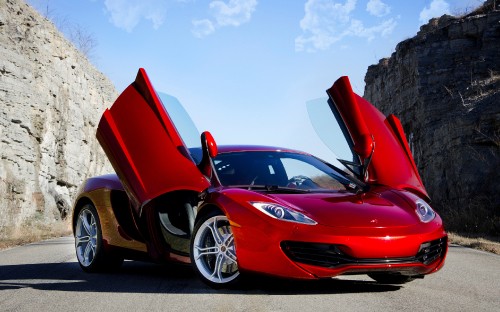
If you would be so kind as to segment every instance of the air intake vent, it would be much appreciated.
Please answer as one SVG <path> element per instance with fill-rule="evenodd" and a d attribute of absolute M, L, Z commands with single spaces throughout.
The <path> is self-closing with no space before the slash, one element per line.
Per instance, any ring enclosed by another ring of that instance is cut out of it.
<path fill-rule="evenodd" d="M 339 250 L 336 245 L 309 243 L 285 241 L 281 243 L 281 248 L 289 258 L 297 262 L 309 264 L 324 267 L 333 267 L 351 262 L 350 258 L 348 257 Z"/>
<path fill-rule="evenodd" d="M 422 244 L 419 251 L 416 256 L 412 257 L 398 258 L 354 258 L 342 252 L 337 245 L 327 244 L 301 242 L 283 241 L 281 247 L 285 254 L 292 260 L 296 262 L 323 267 L 328 267 L 332 268 L 344 265 L 383 264 L 422 263 L 426 265 L 430 264 L 439 258 L 443 257 L 446 250 L 447 236 L 443 238 Z"/>
<path fill-rule="evenodd" d="M 416 259 L 426 265 L 430 264 L 437 259 L 443 256 L 446 250 L 447 240 L 447 236 L 443 237 L 443 238 L 429 242 L 423 243 L 420 247 L 420 249 L 416 256 Z"/>

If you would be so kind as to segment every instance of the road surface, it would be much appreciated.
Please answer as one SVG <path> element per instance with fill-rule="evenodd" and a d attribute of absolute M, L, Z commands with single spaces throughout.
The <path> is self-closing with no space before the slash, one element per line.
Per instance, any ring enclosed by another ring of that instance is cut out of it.
<path fill-rule="evenodd" d="M 87 274 L 81 270 L 74 255 L 73 238 L 65 237 L 0 251 L 0 311 L 84 311 L 88 312 L 127 311 L 283 311 L 447 311 L 500 311 L 500 256 L 457 246 L 451 246 L 445 266 L 442 270 L 421 280 L 417 280 L 402 286 L 377 284 L 366 276 L 346 276 L 326 281 L 300 282 L 257 277 L 243 288 L 235 290 L 213 290 L 201 283 L 189 267 L 163 266 L 146 263 L 127 261 L 118 272 L 111 274 Z"/>

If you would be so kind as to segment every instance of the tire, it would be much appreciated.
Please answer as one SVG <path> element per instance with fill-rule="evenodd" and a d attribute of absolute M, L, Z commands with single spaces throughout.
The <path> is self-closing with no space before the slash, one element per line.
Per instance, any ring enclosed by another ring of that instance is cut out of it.
<path fill-rule="evenodd" d="M 85 271 L 90 273 L 117 270 L 123 262 L 123 258 L 106 253 L 103 247 L 102 233 L 99 216 L 95 207 L 90 204 L 86 204 L 79 210 L 77 218 L 75 222 L 75 248 L 78 262 L 81 268 Z"/>
<path fill-rule="evenodd" d="M 401 274 L 381 273 L 372 273 L 367 275 L 369 276 L 369 277 L 382 284 L 404 284 L 410 282 L 414 280 L 414 277 L 402 275 Z"/>
<path fill-rule="evenodd" d="M 238 268 L 234 239 L 228 219 L 225 215 L 218 211 L 215 211 L 200 218 L 196 223 L 194 228 L 190 246 L 190 255 L 193 266 L 203 282 L 213 288 L 233 287 L 239 283 L 241 279 L 241 275 Z"/>

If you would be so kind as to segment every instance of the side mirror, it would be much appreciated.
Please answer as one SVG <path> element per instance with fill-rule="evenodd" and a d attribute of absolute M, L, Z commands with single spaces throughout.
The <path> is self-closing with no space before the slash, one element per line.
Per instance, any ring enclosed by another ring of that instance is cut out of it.
<path fill-rule="evenodd" d="M 210 157 L 210 158 L 214 158 L 217 156 L 218 152 L 217 145 L 213 137 L 210 132 L 206 131 L 204 131 L 201 135 L 201 141 L 203 153 L 207 152 Z"/>
<path fill-rule="evenodd" d="M 217 146 L 213 137 L 210 132 L 206 131 L 201 134 L 201 139 L 202 155 L 203 153 L 202 159 L 198 165 L 199 170 L 209 179 L 212 179 L 213 167 L 212 159 L 216 157 L 218 152 Z"/>
<path fill-rule="evenodd" d="M 373 156 L 375 147 L 375 141 L 373 135 L 362 135 L 360 140 L 358 142 L 354 147 L 354 151 L 362 158 L 361 170 L 362 170 L 361 174 L 365 182 L 367 182 L 368 176 L 368 166 L 369 166 Z"/>
<path fill-rule="evenodd" d="M 354 146 L 354 150 L 356 154 L 357 154 L 363 159 L 369 158 L 372 153 L 374 148 L 374 140 L 372 136 L 373 135 L 368 135 L 366 134 L 361 136 L 361 137 L 358 141 Z"/>

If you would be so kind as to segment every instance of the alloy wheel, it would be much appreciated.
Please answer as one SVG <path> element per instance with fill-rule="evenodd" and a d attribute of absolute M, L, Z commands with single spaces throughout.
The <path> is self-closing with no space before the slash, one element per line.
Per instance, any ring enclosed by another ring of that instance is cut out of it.
<path fill-rule="evenodd" d="M 234 237 L 227 217 L 223 215 L 215 215 L 206 219 L 195 228 L 195 234 L 192 247 L 192 258 L 197 269 L 204 279 L 210 284 L 218 284 L 220 285 L 229 283 L 235 280 L 240 274 L 238 269 L 236 253 L 234 242 Z"/>
<path fill-rule="evenodd" d="M 91 210 L 86 205 L 80 212 L 78 216 L 76 227 L 75 236 L 75 244 L 78 260 L 82 266 L 89 267 L 95 259 L 97 251 L 98 231 L 98 226 L 96 222 L 96 218 Z"/>

